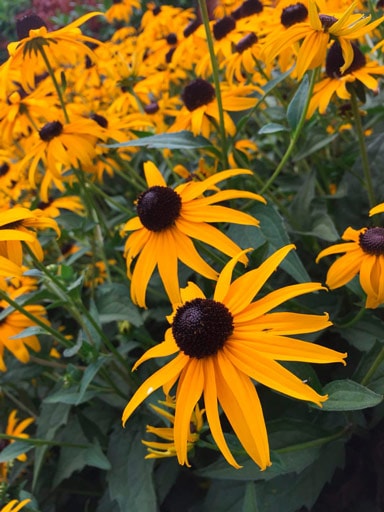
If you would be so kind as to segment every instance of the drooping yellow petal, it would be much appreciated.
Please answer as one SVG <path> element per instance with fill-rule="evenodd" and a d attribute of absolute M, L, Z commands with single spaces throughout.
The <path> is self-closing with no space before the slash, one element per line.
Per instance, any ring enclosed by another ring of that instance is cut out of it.
<path fill-rule="evenodd" d="M 143 226 L 139 217 L 137 216 L 127 221 L 123 229 L 123 231 L 135 231 L 140 229 L 144 227 Z"/>
<path fill-rule="evenodd" d="M 359 271 L 362 261 L 364 258 L 362 251 L 348 253 L 338 258 L 331 266 L 328 271 L 326 281 L 327 286 L 331 289 L 335 289 L 339 287 L 343 286 L 353 279 Z"/>
<path fill-rule="evenodd" d="M 143 248 L 135 264 L 131 280 L 131 297 L 133 302 L 141 307 L 146 307 L 145 302 L 145 296 L 148 283 L 154 271 L 156 264 L 157 264 L 158 238 L 156 233 L 152 233 L 148 240 L 147 244 Z"/>
<path fill-rule="evenodd" d="M 218 409 L 218 401 L 215 371 L 215 367 L 212 358 L 209 357 L 202 360 L 204 372 L 204 403 L 207 419 L 213 438 L 221 452 L 224 456 L 228 463 L 238 469 L 241 467 L 236 461 L 229 449 L 224 437 L 220 420 Z"/>
<path fill-rule="evenodd" d="M 226 356 L 226 350 L 218 352 L 215 360 L 217 387 L 219 400 L 225 413 L 242 445 L 248 454 L 259 466 L 262 471 L 271 464 L 268 441 L 264 417 L 258 396 L 255 387 L 247 376 L 232 365 L 232 358 Z"/>
<path fill-rule="evenodd" d="M 202 394 L 204 386 L 204 375 L 202 365 L 197 358 L 190 358 L 188 363 L 182 371 L 177 388 L 176 399 L 175 419 L 174 426 L 174 442 L 178 458 L 179 464 L 190 466 L 187 456 L 187 450 L 188 438 L 190 431 L 191 416 L 196 405 Z"/>
<path fill-rule="evenodd" d="M 180 352 L 176 357 L 153 374 L 141 385 L 132 397 L 123 411 L 122 420 L 123 426 L 134 411 L 147 397 L 170 380 L 179 375 L 182 370 L 189 360 L 189 358 Z"/>
<path fill-rule="evenodd" d="M 166 187 L 167 185 L 165 180 L 161 173 L 154 163 L 152 161 L 148 161 L 143 164 L 144 173 L 149 188 L 153 186 L 161 186 Z"/>
<path fill-rule="evenodd" d="M 179 281 L 178 278 L 178 254 L 177 241 L 173 235 L 173 229 L 166 229 L 157 237 L 157 255 L 163 255 L 167 257 L 157 257 L 157 263 L 160 276 L 167 294 L 172 304 L 181 302 Z"/>
<path fill-rule="evenodd" d="M 160 343 L 152 347 L 145 352 L 135 363 L 132 369 L 134 371 L 144 362 L 148 360 L 153 358 L 164 357 L 169 356 L 177 352 L 179 348 L 173 338 L 174 337 L 167 337 L 166 341 Z"/>
<path fill-rule="evenodd" d="M 255 358 L 250 359 L 248 354 L 245 354 L 241 349 L 241 345 L 228 344 L 224 347 L 224 351 L 228 351 L 228 357 L 237 368 L 256 381 L 286 395 L 299 399 L 313 402 L 319 405 L 328 398 L 320 395 L 297 377 L 274 360 L 269 359 L 256 352 Z"/>
<path fill-rule="evenodd" d="M 336 244 L 327 248 L 326 248 L 319 253 L 316 259 L 316 263 L 318 263 L 320 259 L 330 255 L 342 253 L 347 252 L 357 251 L 360 250 L 359 246 L 354 242 L 346 242 L 348 243 L 344 243 Z"/>

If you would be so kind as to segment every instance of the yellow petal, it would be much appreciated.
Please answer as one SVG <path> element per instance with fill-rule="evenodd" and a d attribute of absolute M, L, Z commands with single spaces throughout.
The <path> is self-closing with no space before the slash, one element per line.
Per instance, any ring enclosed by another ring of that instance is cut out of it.
<path fill-rule="evenodd" d="M 344 243 L 336 244 L 325 249 L 321 251 L 318 255 L 316 259 L 316 263 L 318 263 L 320 259 L 324 258 L 323 257 L 335 254 L 349 252 L 356 250 L 357 251 L 361 251 L 360 246 L 354 242 L 346 242 L 348 243 Z"/>
<path fill-rule="evenodd" d="M 156 166 L 152 161 L 148 161 L 143 164 L 143 165 L 145 177 L 149 188 L 153 186 L 161 186 L 166 187 L 167 185 L 164 178 L 159 170 Z"/>
<path fill-rule="evenodd" d="M 157 237 L 157 263 L 160 276 L 167 294 L 172 304 L 181 302 L 179 281 L 178 276 L 178 251 L 177 242 L 172 233 L 176 230 L 168 229 L 164 229 Z"/>
<path fill-rule="evenodd" d="M 376 207 L 371 208 L 369 212 L 369 216 L 372 216 L 378 213 L 384 213 L 384 203 L 381 203 L 375 206 Z"/>
<path fill-rule="evenodd" d="M 344 285 L 353 279 L 360 269 L 362 262 L 368 257 L 361 251 L 355 252 L 348 253 L 342 256 L 335 261 L 328 270 L 326 282 L 327 286 L 331 289 L 335 289 Z"/>
<path fill-rule="evenodd" d="M 153 273 L 157 263 L 158 253 L 158 234 L 152 233 L 147 243 L 143 248 L 135 264 L 131 280 L 131 297 L 133 302 L 141 307 L 146 307 L 145 302 L 146 288 L 147 290 L 148 283 Z"/>
<path fill-rule="evenodd" d="M 132 371 L 135 371 L 139 365 L 148 360 L 153 358 L 164 357 L 171 355 L 179 351 L 179 348 L 173 338 L 174 337 L 169 337 L 166 341 L 160 343 L 154 346 L 149 349 L 137 360 L 132 369 Z"/>
<path fill-rule="evenodd" d="M 122 419 L 123 426 L 134 411 L 147 397 L 170 380 L 179 375 L 183 368 L 189 360 L 189 358 L 180 352 L 175 358 L 158 370 L 147 379 L 138 389 L 128 403 L 123 412 Z"/>
<path fill-rule="evenodd" d="M 222 302 L 226 296 L 230 287 L 232 278 L 232 274 L 235 266 L 238 262 L 242 260 L 244 255 L 252 250 L 251 248 L 244 250 L 240 252 L 227 263 L 221 272 L 218 279 L 215 290 L 214 295 L 214 300 Z"/>
<path fill-rule="evenodd" d="M 215 368 L 211 357 L 203 358 L 202 360 L 204 372 L 204 403 L 207 419 L 213 438 L 221 452 L 229 464 L 233 466 L 237 469 L 241 467 L 234 458 L 227 445 L 222 429 L 218 409 L 218 402 L 215 373 Z"/>
<path fill-rule="evenodd" d="M 174 442 L 179 464 L 189 466 L 187 455 L 187 446 L 192 414 L 195 407 L 202 394 L 204 385 L 204 375 L 201 362 L 196 358 L 191 358 L 182 371 L 177 388 L 176 399 L 175 419 L 174 426 Z"/>
<path fill-rule="evenodd" d="M 259 226 L 259 221 L 247 213 L 236 210 L 228 207 L 216 205 L 214 206 L 201 206 L 195 205 L 191 208 L 186 207 L 188 206 L 183 207 L 182 216 L 187 220 L 197 222 L 227 222 L 240 224 Z"/>
<path fill-rule="evenodd" d="M 234 316 L 239 312 L 248 306 L 251 301 L 260 290 L 270 276 L 276 269 L 281 262 L 294 247 L 294 245 L 290 244 L 278 250 L 270 256 L 256 269 L 250 271 L 235 280 L 230 287 L 228 293 L 224 299 L 225 304 Z"/>

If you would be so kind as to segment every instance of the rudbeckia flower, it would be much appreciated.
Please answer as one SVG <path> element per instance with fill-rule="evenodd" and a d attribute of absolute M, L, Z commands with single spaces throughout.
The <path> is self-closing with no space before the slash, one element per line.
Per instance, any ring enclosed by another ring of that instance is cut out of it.
<path fill-rule="evenodd" d="M 341 237 L 346 243 L 337 244 L 329 247 L 320 252 L 316 260 L 317 262 L 326 256 L 337 254 L 343 254 L 330 267 L 327 273 L 326 284 L 330 289 L 336 289 L 346 284 L 359 274 L 359 278 L 361 286 L 367 296 L 366 300 L 365 307 L 374 309 L 384 303 L 384 227 L 365 227 L 358 230 L 348 227 Z M 384 203 L 375 207 L 370 210 L 370 215 L 376 214 L 384 211 Z"/>
<path fill-rule="evenodd" d="M 302 41 L 297 57 L 296 72 L 299 81 L 308 69 L 312 69 L 323 64 L 325 60 L 327 47 L 331 38 L 338 40 L 342 49 L 344 63 L 340 70 L 342 73 L 351 66 L 353 58 L 351 40 L 358 39 L 371 31 L 383 22 L 384 16 L 370 23 L 371 16 L 367 16 L 354 12 L 357 6 L 357 2 L 353 2 L 347 9 L 342 12 L 332 13 L 320 13 L 315 0 L 308 0 L 308 21 L 294 24 L 285 31 L 280 33 L 272 33 L 265 42 L 265 48 L 266 61 L 270 61 L 286 49 L 293 46 L 296 42 Z"/>
<path fill-rule="evenodd" d="M 22 247 L 22 242 L 25 242 L 31 249 L 39 260 L 43 260 L 43 251 L 37 238 L 35 230 L 40 229 L 50 228 L 55 230 L 58 236 L 60 236 L 60 231 L 55 220 L 45 216 L 42 211 L 38 209 L 30 211 L 26 208 L 19 207 L 15 207 L 0 213 L 0 256 L 7 258 L 21 267 L 23 254 Z"/>
<path fill-rule="evenodd" d="M 261 405 L 253 381 L 267 386 L 280 393 L 319 405 L 328 398 L 319 394 L 279 363 L 279 361 L 298 361 L 316 363 L 344 362 L 345 354 L 288 336 L 319 331 L 331 325 L 327 314 L 317 315 L 286 312 L 269 312 L 284 302 L 300 295 L 322 289 L 321 283 L 300 283 L 278 289 L 253 302 L 253 299 L 279 264 L 294 246 L 289 245 L 278 250 L 256 269 L 250 271 L 231 282 L 233 269 L 247 250 L 240 253 L 226 264 L 219 277 L 212 299 L 206 297 L 199 287 L 193 283 L 181 290 L 181 303 L 176 303 L 169 319 L 171 326 L 166 332 L 164 341 L 148 350 L 135 364 L 133 370 L 148 359 L 173 356 L 171 360 L 149 377 L 138 389 L 125 408 L 122 418 L 124 424 L 139 405 L 154 391 L 162 386 L 166 396 L 176 384 L 176 402 L 174 428 L 174 443 L 179 463 L 188 465 L 187 452 L 191 416 L 198 401 L 203 396 L 206 415 L 213 439 L 230 465 L 239 468 L 225 440 L 219 416 L 218 403 L 222 409 L 244 449 L 255 463 L 263 470 L 271 464 L 267 433 Z"/>
<path fill-rule="evenodd" d="M 24 439 L 30 437 L 25 431 L 30 424 L 35 420 L 31 417 L 19 421 L 17 417 L 17 410 L 12 410 L 9 415 L 7 425 L 5 430 L 5 434 L 9 436 L 15 436 Z M 0 482 L 5 481 L 7 476 L 8 470 L 8 463 L 0 463 Z M 0 451 L 6 447 L 7 445 L 15 442 L 15 440 L 0 439 Z M 24 463 L 27 459 L 27 455 L 24 453 L 17 455 L 16 459 Z"/>
<path fill-rule="evenodd" d="M 167 421 L 172 426 L 168 427 L 156 427 L 147 425 L 146 432 L 155 436 L 161 439 L 160 441 L 151 441 L 143 440 L 142 442 L 148 449 L 148 453 L 145 458 L 147 459 L 173 457 L 177 455 L 174 442 L 174 423 L 175 419 L 174 412 L 176 407 L 176 403 L 174 397 L 167 396 L 165 401 L 159 401 L 159 404 L 167 408 L 160 407 L 151 404 L 151 408 Z M 191 415 L 190 430 L 187 441 L 187 453 L 193 449 L 194 445 L 199 439 L 199 434 L 204 424 L 203 418 L 204 410 L 201 410 L 197 403 Z"/>
<path fill-rule="evenodd" d="M 384 75 L 384 66 L 379 66 L 377 62 L 373 61 L 367 61 L 367 58 L 356 45 L 352 43 L 353 55 L 353 59 L 350 67 L 341 73 L 344 61 L 339 43 L 335 42 L 331 47 L 328 53 L 326 61 L 326 71 L 327 77 L 322 80 L 315 85 L 313 93 L 308 110 L 307 117 L 310 118 L 316 109 L 319 109 L 320 114 L 324 114 L 330 101 L 335 93 L 341 100 L 349 100 L 352 94 L 348 89 L 348 84 L 358 81 L 370 90 L 377 90 L 379 86 L 378 80 L 371 75 Z"/>
<path fill-rule="evenodd" d="M 183 130 L 190 130 L 196 136 L 200 134 L 207 138 L 216 124 L 220 122 L 219 111 L 214 88 L 209 82 L 201 78 L 197 78 L 188 84 L 184 89 L 182 95 L 184 106 L 177 114 L 176 118 L 169 131 L 173 132 Z M 243 111 L 254 107 L 258 100 L 254 97 L 245 97 L 255 90 L 254 86 L 243 86 L 223 87 L 222 96 L 225 130 L 231 135 L 236 134 L 236 127 L 228 112 L 233 111 Z"/>
<path fill-rule="evenodd" d="M 0 512 L 19 512 L 26 505 L 32 500 L 28 499 L 25 499 L 19 502 L 19 501 L 15 499 L 13 500 L 12 500 L 1 509 Z"/>
<path fill-rule="evenodd" d="M 128 237 L 125 247 L 125 255 L 127 262 L 128 275 L 131 279 L 131 295 L 133 302 L 145 308 L 145 293 L 150 278 L 156 266 L 170 300 L 174 303 L 180 301 L 178 270 L 178 260 L 202 275 L 210 279 L 216 279 L 218 274 L 198 253 L 191 238 L 201 241 L 232 257 L 240 251 L 240 247 L 232 241 L 218 229 L 210 225 L 211 222 L 228 222 L 256 226 L 260 223 L 248 214 L 224 206 L 214 205 L 218 202 L 236 198 L 254 199 L 265 203 L 264 198 L 252 192 L 235 190 L 218 191 L 208 196 L 202 195 L 208 190 L 212 191 L 216 184 L 228 178 L 241 174 L 253 174 L 246 169 L 232 169 L 215 174 L 200 182 L 189 182 L 179 185 L 175 189 L 168 187 L 161 173 L 151 161 L 144 163 L 145 176 L 149 188 L 138 197 L 136 204 L 138 215 L 126 223 L 123 231 L 135 231 Z M 243 254 L 241 262 L 246 263 L 247 259 Z"/>
<path fill-rule="evenodd" d="M 28 328 L 36 325 L 34 321 L 26 316 L 21 312 L 17 310 L 12 310 L 0 320 L 0 371 L 6 371 L 7 369 L 4 359 L 4 352 L 6 348 L 11 353 L 22 363 L 28 363 L 30 359 L 30 355 L 27 346 L 36 352 L 41 351 L 41 346 L 38 337 L 34 335 L 19 336 L 22 331 Z M 31 288 L 27 286 L 22 286 L 18 288 L 13 288 L 12 286 L 2 282 L 1 287 L 6 294 L 15 301 L 23 295 L 31 291 Z M 43 322 L 48 324 L 46 317 L 46 310 L 42 305 L 32 304 L 28 304 L 23 306 L 26 311 Z M 7 310 L 9 310 L 9 303 L 5 300 L 0 300 L 0 315 Z"/>
<path fill-rule="evenodd" d="M 66 63 L 75 61 L 79 56 L 84 57 L 87 55 L 92 59 L 93 53 L 86 43 L 90 43 L 94 45 L 99 45 L 103 43 L 91 37 L 82 34 L 79 26 L 97 15 L 103 15 L 103 12 L 92 12 L 86 14 L 64 27 L 53 31 L 48 30 L 43 20 L 37 14 L 29 14 L 18 20 L 16 29 L 20 40 L 15 42 L 10 43 L 7 47 L 10 57 L 6 64 L 5 69 L 9 72 L 13 69 L 22 70 L 21 80 L 21 84 L 25 90 L 27 90 L 34 87 L 36 74 L 40 73 L 42 63 L 44 63 L 43 54 L 47 57 L 52 66 L 54 62 Z"/>

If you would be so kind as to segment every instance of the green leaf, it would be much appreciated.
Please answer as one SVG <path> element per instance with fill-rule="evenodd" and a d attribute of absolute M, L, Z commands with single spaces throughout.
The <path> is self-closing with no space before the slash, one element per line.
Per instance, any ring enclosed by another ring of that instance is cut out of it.
<path fill-rule="evenodd" d="M 288 107 L 287 112 L 287 119 L 292 131 L 295 131 L 299 123 L 305 107 L 307 100 L 308 93 L 309 89 L 309 80 L 307 75 L 304 75 L 303 79 L 299 86 Z"/>
<path fill-rule="evenodd" d="M 288 131 L 287 127 L 278 123 L 272 123 L 274 122 L 264 125 L 258 132 L 258 134 L 262 135 L 263 134 L 269 134 L 276 133 L 284 131 Z"/>
<path fill-rule="evenodd" d="M 344 327 L 335 329 L 345 340 L 359 350 L 365 352 L 371 350 L 377 340 L 381 340 L 383 338 L 384 328 L 384 322 L 369 310 L 366 310 L 363 317 L 351 327 Z"/>
<path fill-rule="evenodd" d="M 145 460 L 146 450 L 145 446 L 141 442 L 145 429 L 145 424 L 140 422 L 137 417 L 130 419 L 125 430 L 118 424 L 110 437 L 110 442 L 108 452 L 108 457 L 111 462 L 112 467 L 107 476 L 110 498 L 117 501 L 120 507 L 120 512 L 131 512 L 135 511 L 146 512 L 157 512 L 158 509 L 152 474 L 153 468 L 153 461 Z"/>
<path fill-rule="evenodd" d="M 192 149 L 208 147 L 212 145 L 209 140 L 201 136 L 194 137 L 190 131 L 179 131 L 181 132 L 165 133 L 136 139 L 110 145 L 107 146 L 112 148 L 125 147 L 135 147 L 142 146 L 150 148 L 165 149 L 163 148 L 172 149 Z"/>
<path fill-rule="evenodd" d="M 2 463 L 14 460 L 18 456 L 28 452 L 34 448 L 33 444 L 29 442 L 21 441 L 15 441 L 10 444 L 3 449 L 0 453 L 0 463 Z"/>
<path fill-rule="evenodd" d="M 89 385 L 97 374 L 102 365 L 106 362 L 106 359 L 101 357 L 98 361 L 89 365 L 85 370 L 82 378 L 78 395 L 78 399 L 76 405 L 82 403 L 85 393 Z"/>
<path fill-rule="evenodd" d="M 79 392 L 71 387 L 72 388 L 67 389 L 65 388 L 54 393 L 53 393 L 44 399 L 44 403 L 51 404 L 57 403 L 74 404 L 78 405 L 87 401 L 98 395 L 99 391 L 95 390 L 83 392 L 81 400 L 79 397 Z"/>
<path fill-rule="evenodd" d="M 335 140 L 339 135 L 339 131 L 333 134 L 326 137 L 322 136 L 320 140 L 313 144 L 308 147 L 306 146 L 302 148 L 300 152 L 293 157 L 293 162 L 297 162 L 307 157 L 325 147 Z"/>
<path fill-rule="evenodd" d="M 130 291 L 128 287 L 123 284 L 117 283 L 105 283 L 97 288 L 95 301 L 97 309 L 99 313 L 99 318 L 101 323 L 106 323 L 116 321 L 127 321 L 137 327 L 141 326 L 144 323 L 137 307 L 132 302 L 130 298 Z"/>
<path fill-rule="evenodd" d="M 378 405 L 383 400 L 383 396 L 356 382 L 351 380 L 346 379 L 331 382 L 323 388 L 323 392 L 329 395 L 328 400 L 323 403 L 322 409 L 325 411 L 348 411 L 364 409 Z"/>

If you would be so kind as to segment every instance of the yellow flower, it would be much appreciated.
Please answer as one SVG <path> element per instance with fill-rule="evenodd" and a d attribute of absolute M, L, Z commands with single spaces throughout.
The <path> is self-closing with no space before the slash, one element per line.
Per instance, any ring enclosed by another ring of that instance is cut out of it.
<path fill-rule="evenodd" d="M 38 209 L 30 211 L 29 209 L 20 207 L 15 207 L 6 211 L 0 212 L 0 256 L 7 258 L 19 266 L 21 266 L 23 257 L 22 242 L 26 243 L 34 253 L 39 260 L 43 260 L 43 251 L 37 238 L 35 230 L 40 229 L 51 228 L 55 230 L 58 236 L 60 236 L 60 231 L 55 220 L 45 216 L 42 211 Z"/>
<path fill-rule="evenodd" d="M 374 90 L 379 89 L 378 80 L 371 75 L 384 75 L 384 66 L 379 66 L 377 62 L 373 61 L 367 61 L 366 57 L 355 44 L 352 43 L 353 59 L 350 67 L 341 74 L 341 69 L 343 65 L 344 61 L 339 43 L 335 42 L 331 47 L 328 53 L 326 61 L 326 71 L 327 77 L 322 80 L 315 85 L 313 93 L 308 110 L 307 117 L 310 118 L 316 109 L 319 109 L 320 114 L 324 114 L 330 101 L 335 93 L 341 100 L 349 100 L 351 96 L 351 92 L 348 88 L 350 84 L 356 81 L 360 82 L 369 89 Z"/>
<path fill-rule="evenodd" d="M 32 500 L 28 499 L 25 499 L 20 502 L 18 500 L 14 499 L 15 500 L 12 500 L 1 509 L 0 512 L 18 512 L 27 504 Z"/>
<path fill-rule="evenodd" d="M 5 434 L 9 436 L 15 436 L 24 439 L 29 437 L 29 435 L 23 431 L 35 420 L 31 417 L 30 417 L 20 421 L 17 418 L 17 410 L 12 410 L 9 415 L 7 425 L 5 430 Z M 6 479 L 8 471 L 8 463 L 0 463 L 0 482 L 4 482 Z M 12 439 L 0 439 L 0 451 L 5 448 L 8 444 L 12 444 L 16 441 Z M 27 454 L 20 454 L 15 458 L 24 463 L 27 459 Z"/>
<path fill-rule="evenodd" d="M 170 412 L 166 409 L 150 404 L 151 408 L 171 424 L 171 427 L 155 427 L 148 425 L 145 432 L 158 436 L 162 441 L 149 441 L 143 440 L 142 443 L 148 447 L 148 453 L 145 458 L 148 459 L 157 458 L 174 457 L 177 455 L 174 441 L 174 424 L 175 418 L 174 413 L 176 406 L 176 402 L 174 397 L 167 396 L 165 401 L 158 402 L 174 412 Z M 204 425 L 203 418 L 204 410 L 201 410 L 197 403 L 191 415 L 189 432 L 187 442 L 187 452 L 191 451 L 194 445 L 199 439 L 199 433 Z"/>
<path fill-rule="evenodd" d="M 277 311 L 270 312 L 284 302 L 300 295 L 322 289 L 321 283 L 299 283 L 276 290 L 253 302 L 253 299 L 293 246 L 289 245 L 278 250 L 256 269 L 250 271 L 231 282 L 234 267 L 247 251 L 243 251 L 227 263 L 220 275 L 212 299 L 207 299 L 198 286 L 191 282 L 181 292 L 181 303 L 176 303 L 169 319 L 171 326 L 166 332 L 164 341 L 148 350 L 136 363 L 133 370 L 148 359 L 173 356 L 171 360 L 149 377 L 138 389 L 125 408 L 122 418 L 124 424 L 139 405 L 153 392 L 162 386 L 166 396 L 176 384 L 176 403 L 174 427 L 174 443 L 179 463 L 188 464 L 187 453 L 191 416 L 197 403 L 203 395 L 206 415 L 214 441 L 230 465 L 239 468 L 225 440 L 219 416 L 218 402 L 240 442 L 253 461 L 263 470 L 270 465 L 269 445 L 262 409 L 253 380 L 294 398 L 311 401 L 319 405 L 328 398 L 319 394 L 281 365 L 278 361 L 296 361 L 318 363 L 344 362 L 346 355 L 327 348 L 287 336 L 318 331 L 330 326 L 328 315 L 316 315 Z"/>
<path fill-rule="evenodd" d="M 331 38 L 338 40 L 342 49 L 344 63 L 340 70 L 342 73 L 349 68 L 353 60 L 352 39 L 357 39 L 373 30 L 384 20 L 384 16 L 369 24 L 371 17 L 360 14 L 353 14 L 358 4 L 355 0 L 344 12 L 328 13 L 320 13 L 315 0 L 308 0 L 309 20 L 290 26 L 285 32 L 272 33 L 265 42 L 265 50 L 266 60 L 270 61 L 286 49 L 292 47 L 296 42 L 302 41 L 297 57 L 296 71 L 299 81 L 308 69 L 312 69 L 323 64 L 325 60 L 327 47 Z"/>
<path fill-rule="evenodd" d="M 107 20 L 111 23 L 118 21 L 128 22 L 132 14 L 134 8 L 140 8 L 140 0 L 113 0 L 111 7 L 105 12 L 105 16 Z"/>
<path fill-rule="evenodd" d="M 195 135 L 201 134 L 208 138 L 215 125 L 220 122 L 219 111 L 214 88 L 209 82 L 201 78 L 197 78 L 188 84 L 184 89 L 182 95 L 184 106 L 179 112 L 169 131 L 173 132 L 183 130 L 190 130 Z M 243 111 L 254 107 L 257 102 L 257 98 L 247 96 L 256 89 L 252 86 L 223 87 L 222 90 L 222 99 L 225 129 L 230 135 L 236 134 L 236 126 L 228 113 L 231 111 Z"/>
<path fill-rule="evenodd" d="M 97 15 L 103 15 L 103 12 L 91 12 L 82 16 L 65 27 L 49 32 L 44 22 L 37 14 L 29 14 L 17 21 L 17 30 L 20 41 L 10 43 L 7 47 L 10 57 L 3 67 L 6 75 L 13 69 L 22 70 L 21 79 L 21 85 L 26 90 L 34 87 L 36 75 L 41 72 L 41 67 L 44 63 L 43 53 L 51 63 L 55 62 L 66 63 L 75 61 L 79 56 L 83 57 L 87 55 L 92 59 L 94 55 L 86 43 L 101 45 L 100 41 L 82 34 L 79 26 Z"/>
<path fill-rule="evenodd" d="M 239 252 L 240 247 L 232 241 L 218 229 L 210 225 L 211 222 L 228 222 L 258 226 L 259 222 L 248 214 L 227 207 L 215 205 L 216 202 L 237 198 L 245 198 L 266 202 L 261 196 L 251 192 L 235 190 L 218 191 L 208 196 L 202 195 L 208 190 L 212 190 L 218 182 L 240 174 L 253 174 L 246 169 L 234 169 L 221 172 L 211 176 L 203 181 L 197 182 L 192 181 L 179 185 L 174 189 L 168 187 L 161 173 L 153 163 L 149 161 L 144 164 L 145 177 L 149 188 L 138 197 L 137 202 L 138 216 L 128 220 L 123 231 L 135 231 L 129 237 L 125 245 L 125 255 L 127 262 L 128 275 L 131 279 L 131 298 L 137 304 L 145 308 L 145 297 L 147 285 L 156 266 L 171 302 L 180 302 L 180 295 L 178 273 L 178 260 L 202 275 L 210 279 L 217 279 L 217 273 L 198 253 L 191 238 L 201 241 L 232 257 Z M 248 259 L 243 254 L 241 262 L 246 263 Z M 133 271 L 132 266 L 137 256 Z"/>
<path fill-rule="evenodd" d="M 36 352 L 40 351 L 41 347 L 38 337 L 34 335 L 19 336 L 23 331 L 28 328 L 36 325 L 34 321 L 26 316 L 21 312 L 10 307 L 6 300 L 0 300 L 0 371 L 6 371 L 7 367 L 4 360 L 4 353 L 6 348 L 10 352 L 22 363 L 28 363 L 30 359 L 30 355 L 27 346 Z M 3 281 L 0 284 L 3 291 L 14 301 L 31 291 L 31 286 L 22 286 L 15 288 L 10 284 Z M 23 306 L 26 311 L 44 323 L 49 324 L 46 318 L 46 310 L 42 305 L 34 304 L 28 304 Z M 6 314 L 7 310 L 11 312 Z"/>
<path fill-rule="evenodd" d="M 358 230 L 348 227 L 344 232 L 341 238 L 347 243 L 336 244 L 325 249 L 318 254 L 316 261 L 318 262 L 323 257 L 335 254 L 343 254 L 330 267 L 327 273 L 326 284 L 330 289 L 336 289 L 346 284 L 359 274 L 359 278 L 361 286 L 367 296 L 365 307 L 374 309 L 384 303 L 384 227 L 365 227 Z M 384 203 L 375 207 L 370 210 L 370 216 L 384 211 Z"/>

